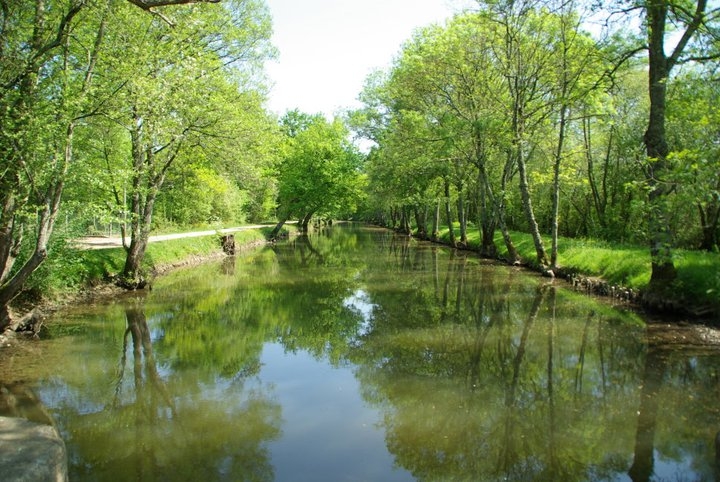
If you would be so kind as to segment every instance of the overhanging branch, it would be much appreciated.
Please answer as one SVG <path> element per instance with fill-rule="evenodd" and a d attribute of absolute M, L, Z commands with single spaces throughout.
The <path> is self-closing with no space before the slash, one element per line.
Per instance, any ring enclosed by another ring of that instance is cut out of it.
<path fill-rule="evenodd" d="M 156 7 L 160 7 L 174 5 L 180 5 L 198 3 L 220 3 L 221 0 L 127 0 L 131 3 L 145 10 L 149 10 Z"/>

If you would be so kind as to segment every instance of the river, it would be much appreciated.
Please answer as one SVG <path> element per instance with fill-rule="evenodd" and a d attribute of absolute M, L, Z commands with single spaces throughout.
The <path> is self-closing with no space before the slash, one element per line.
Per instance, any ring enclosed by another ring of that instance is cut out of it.
<path fill-rule="evenodd" d="M 221 260 L 175 271 L 156 280 L 153 291 L 65 309 L 48 323 L 49 336 L 5 358 L 0 368 L 7 389 L 28 394 L 26 405 L 37 404 L 55 420 L 68 448 L 70 481 L 82 481 L 539 481 L 714 480 L 717 476 L 714 440 L 720 426 L 720 352 L 713 348 L 670 347 L 648 342 L 643 318 L 632 310 L 575 293 L 560 281 L 553 282 L 522 270 L 481 260 L 475 255 L 419 242 L 379 229 L 342 225 Z"/>

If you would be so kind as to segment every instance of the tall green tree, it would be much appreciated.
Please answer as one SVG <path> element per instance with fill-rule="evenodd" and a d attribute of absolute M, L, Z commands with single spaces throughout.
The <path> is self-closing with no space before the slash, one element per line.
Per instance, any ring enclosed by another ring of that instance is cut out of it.
<path fill-rule="evenodd" d="M 35 0 L 31 2 L 0 2 L 0 11 L 0 325 L 4 330 L 11 322 L 9 305 L 21 291 L 26 281 L 48 256 L 48 245 L 58 214 L 68 168 L 73 159 L 73 134 L 78 121 L 93 111 L 92 100 L 88 95 L 99 52 L 103 44 L 104 15 L 107 11 L 107 2 Z M 174 5 L 219 1 L 212 0 L 132 0 L 134 4 L 147 10 Z M 19 268 L 14 265 L 21 256 L 23 261 Z M 161 16 L 161 10 L 152 10 Z"/>
<path fill-rule="evenodd" d="M 663 203 L 672 188 L 663 180 L 669 167 L 669 151 L 665 129 L 667 85 L 674 68 L 694 54 L 690 48 L 690 42 L 701 32 L 711 27 L 710 22 L 719 14 L 720 10 L 708 11 L 707 1 L 688 2 L 657 1 L 648 1 L 643 5 L 647 21 L 648 45 L 650 114 L 644 140 L 649 161 L 646 174 L 649 191 L 650 214 L 649 219 L 649 229 L 652 264 L 651 286 L 666 289 L 675 278 L 676 272 L 670 249 L 671 239 Z M 670 24 L 682 26 L 683 30 L 679 40 L 671 50 L 667 30 Z M 709 52 L 713 57 L 719 54 Z"/>
<path fill-rule="evenodd" d="M 118 10 L 113 27 L 114 38 L 104 66 L 111 74 L 107 89 L 116 93 L 103 115 L 123 130 L 130 141 L 110 149 L 125 149 L 124 158 L 129 178 L 123 179 L 129 222 L 129 242 L 124 242 L 127 255 L 120 283 L 131 288 L 145 286 L 141 268 L 152 226 L 155 204 L 169 173 L 180 164 L 194 161 L 204 146 L 219 142 L 224 145 L 238 123 L 231 109 L 243 110 L 242 91 L 257 88 L 257 70 L 271 53 L 269 46 L 270 24 L 266 7 L 253 0 L 236 0 L 214 10 L 196 9 L 172 12 L 174 27 L 170 28 L 164 20 L 139 14 L 133 9 Z"/>
<path fill-rule="evenodd" d="M 41 0 L 33 4 L 4 6 L 1 39 L 2 85 L 0 89 L 0 235 L 0 331 L 11 323 L 9 304 L 20 292 L 25 282 L 47 257 L 47 246 L 56 220 L 68 167 L 73 158 L 72 140 L 76 122 L 88 112 L 87 94 L 90 87 L 103 29 L 102 8 L 86 23 L 87 29 L 74 29 L 75 37 L 69 35 L 74 19 L 80 16 L 81 4 L 67 9 L 55 9 Z M 80 57 L 76 55 L 81 47 L 91 54 Z M 23 263 L 17 268 L 16 261 L 20 259 Z"/>
<path fill-rule="evenodd" d="M 669 288 L 677 276 L 672 254 L 673 235 L 668 218 L 668 198 L 675 188 L 669 176 L 672 171 L 671 151 L 666 130 L 668 86 L 672 79 L 673 72 L 682 64 L 707 61 L 719 57 L 715 31 L 720 8 L 705 0 L 689 1 L 659 0 L 647 0 L 636 2 L 622 2 L 625 14 L 635 12 L 642 16 L 642 33 L 645 38 L 644 43 L 634 50 L 629 50 L 625 58 L 635 51 L 643 50 L 647 52 L 648 69 L 647 88 L 650 106 L 646 129 L 643 138 L 647 158 L 644 168 L 648 207 L 648 234 L 652 267 L 650 284 L 651 292 L 660 293 Z"/>
<path fill-rule="evenodd" d="M 720 147 L 717 143 L 720 114 L 716 106 L 720 103 L 720 87 L 716 81 L 706 81 L 716 76 L 716 70 L 708 67 L 691 70 L 679 76 L 671 85 L 671 101 L 668 108 L 668 121 L 671 143 L 677 147 L 672 155 L 675 166 L 673 177 L 677 185 L 677 200 L 674 204 L 673 212 L 680 212 L 685 226 L 684 237 L 677 240 L 685 246 L 710 251 L 717 251 L 720 247 Z M 694 217 L 697 222 L 690 222 Z"/>
<path fill-rule="evenodd" d="M 269 237 L 276 238 L 285 222 L 294 217 L 298 219 L 302 230 L 306 230 L 311 219 L 314 215 L 331 216 L 343 212 L 352 212 L 360 199 L 363 185 L 363 177 L 360 172 L 362 156 L 349 140 L 349 130 L 339 118 L 329 122 L 322 115 L 310 115 L 296 111 L 289 111 L 280 122 L 286 136 L 286 140 L 276 170 L 278 186 L 278 223 Z"/>

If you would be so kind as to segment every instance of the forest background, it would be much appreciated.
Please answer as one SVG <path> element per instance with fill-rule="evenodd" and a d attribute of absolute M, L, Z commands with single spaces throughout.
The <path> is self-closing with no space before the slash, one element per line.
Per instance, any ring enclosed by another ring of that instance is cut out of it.
<path fill-rule="evenodd" d="M 389 69 L 370 74 L 360 98 L 364 107 L 331 118 L 292 110 L 279 117 L 266 109 L 268 86 L 262 67 L 276 54 L 271 44 L 272 20 L 262 0 L 38 0 L 26 2 L 0 1 L 0 329 L 9 326 L 16 317 L 11 306 L 20 294 L 49 292 L 71 256 L 73 240 L 84 234 L 122 234 L 125 260 L 116 281 L 133 290 L 146 285 L 143 263 L 151 232 L 263 222 L 277 223 L 272 238 L 287 220 L 297 220 L 302 231 L 315 219 L 353 219 L 379 223 L 424 238 L 445 241 L 456 247 L 469 247 L 475 238 L 481 255 L 531 264 L 549 275 L 568 267 L 561 248 L 564 239 L 575 239 L 575 246 L 599 246 L 620 253 L 629 246 L 642 246 L 648 273 L 638 284 L 651 306 L 671 298 L 707 314 L 719 306 L 720 163 L 717 5 L 711 1 L 639 1 L 505 0 L 485 1 L 445 23 L 418 30 L 404 45 Z M 524 238 L 532 240 L 529 254 L 517 247 Z M 370 141 L 371 149 L 361 152 L 356 140 Z"/>

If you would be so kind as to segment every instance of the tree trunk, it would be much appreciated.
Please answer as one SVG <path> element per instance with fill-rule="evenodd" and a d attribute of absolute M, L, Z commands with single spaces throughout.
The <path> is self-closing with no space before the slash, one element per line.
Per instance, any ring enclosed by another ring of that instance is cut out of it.
<path fill-rule="evenodd" d="M 450 243 L 452 247 L 457 247 L 456 237 L 454 231 L 452 213 L 451 209 L 450 188 L 450 184 L 449 179 L 445 178 L 444 181 L 445 206 L 446 222 L 448 227 Z"/>
<path fill-rule="evenodd" d="M 398 212 L 397 208 L 393 207 L 390 208 L 391 214 L 391 224 L 390 228 L 392 229 L 396 229 L 398 220 Z"/>
<path fill-rule="evenodd" d="M 698 204 L 698 208 L 700 217 L 702 232 L 702 240 L 699 249 L 707 251 L 712 251 L 719 246 L 718 232 L 720 223 L 720 206 L 715 202 L 707 204 L 707 207 L 703 207 L 702 204 Z"/>
<path fill-rule="evenodd" d="M 497 257 L 497 247 L 494 240 L 494 236 L 496 225 L 495 217 L 491 211 L 490 206 L 494 205 L 490 192 L 486 187 L 487 182 L 484 169 L 478 169 L 478 181 L 479 199 L 480 203 L 478 217 L 478 222 L 480 229 L 481 238 L 480 255 L 484 257 L 493 259 Z"/>
<path fill-rule="evenodd" d="M 148 243 L 155 203 L 157 195 L 163 184 L 166 172 L 175 158 L 179 149 L 179 145 L 175 146 L 175 151 L 168 154 L 164 162 L 160 163 L 152 145 L 147 144 L 146 122 L 135 112 L 133 120 L 133 127 L 131 133 L 131 143 L 134 173 L 132 185 L 131 204 L 131 236 L 130 245 L 126 250 L 126 260 L 121 278 L 118 282 L 119 286 L 129 289 L 142 289 L 147 285 L 147 281 L 144 277 L 141 269 Z"/>
<path fill-rule="evenodd" d="M 536 259 L 541 268 L 546 267 L 548 263 L 547 256 L 544 247 L 543 241 L 539 231 L 539 227 L 535 218 L 531 199 L 524 155 L 522 148 L 519 144 L 523 141 L 519 141 L 517 148 L 517 161 L 519 177 L 519 182 L 522 202 L 524 210 L 536 251 Z"/>
<path fill-rule="evenodd" d="M 305 234 L 308 233 L 308 227 L 314 213 L 315 212 L 311 212 L 306 214 L 301 218 L 299 225 L 300 231 Z"/>
<path fill-rule="evenodd" d="M 414 212 L 417 228 L 417 237 L 420 239 L 427 239 L 427 207 L 425 204 L 422 208 L 422 212 L 420 207 L 415 207 Z"/>
<path fill-rule="evenodd" d="M 513 163 L 511 155 L 508 155 L 505 164 L 501 181 L 501 196 L 496 199 L 496 212 L 498 222 L 508 254 L 508 262 L 512 264 L 520 263 L 521 259 L 512 241 L 507 225 L 505 214 L 505 200 L 504 193 L 506 192 L 507 184 L 511 181 Z M 489 182 L 486 181 L 486 188 L 490 188 Z"/>
<path fill-rule="evenodd" d="M 463 188 L 462 183 L 458 183 L 457 187 L 458 191 L 458 218 L 460 226 L 460 243 L 463 247 L 467 247 L 468 243 L 467 234 L 467 227 L 466 210 L 464 196 L 464 192 Z"/>
<path fill-rule="evenodd" d="M 400 225 L 399 230 L 402 234 L 411 235 L 411 229 L 408 211 L 408 207 L 401 208 Z"/>
<path fill-rule="evenodd" d="M 667 218 L 665 198 L 673 189 L 663 178 L 671 167 L 667 157 L 669 153 L 665 130 L 667 82 L 671 71 L 679 60 L 685 49 L 704 21 L 707 0 L 697 0 L 695 10 L 687 20 L 684 31 L 670 56 L 665 55 L 665 32 L 670 2 L 660 1 L 646 2 L 645 6 L 647 18 L 648 40 L 649 84 L 650 112 L 648 125 L 644 138 L 648 160 L 646 179 L 649 190 L 648 199 L 649 203 L 648 224 L 652 270 L 650 282 L 651 289 L 660 295 L 668 289 L 677 276 L 671 252 L 672 235 Z"/>
<path fill-rule="evenodd" d="M 288 217 L 287 216 L 283 216 L 278 222 L 271 232 L 269 236 L 269 241 L 274 241 L 278 239 L 279 235 L 280 232 L 282 228 L 287 221 Z"/>
<path fill-rule="evenodd" d="M 21 212 L 28 204 L 30 193 L 18 191 L 23 183 L 20 178 L 27 174 L 34 177 L 34 173 L 22 173 L 22 166 L 26 164 L 25 159 L 33 154 L 23 141 L 30 134 L 27 120 L 34 114 L 32 108 L 37 89 L 37 80 L 46 57 L 40 54 L 45 48 L 46 7 L 44 2 L 37 2 L 33 22 L 33 34 L 28 46 L 31 52 L 38 55 L 30 55 L 31 60 L 16 79 L 2 89 L 8 91 L 17 90 L 20 96 L 3 113 L 9 122 L 1 127 L 0 134 L 2 143 L 3 171 L 0 180 L 3 201 L 0 213 L 0 263 L 0 333 L 11 324 L 10 304 L 20 292 L 30 276 L 47 257 L 47 244 L 51 235 L 60 201 L 66 169 L 64 163 L 70 159 L 60 154 L 60 168 L 56 171 L 63 176 L 59 179 L 51 179 L 45 197 L 41 201 L 35 246 L 32 255 L 15 274 L 11 273 L 22 246 L 25 219 Z M 62 27 L 58 32 L 57 44 L 53 49 L 61 45 L 67 33 Z M 67 144 L 72 138 L 72 129 L 68 127 L 65 154 L 71 153 Z"/>
<path fill-rule="evenodd" d="M 441 202 L 439 198 L 435 206 L 433 217 L 433 224 L 432 229 L 431 240 L 437 242 L 439 239 L 440 212 L 441 206 Z"/>
<path fill-rule="evenodd" d="M 606 210 L 608 198 L 607 194 L 606 181 L 608 175 L 610 158 L 613 140 L 614 128 L 610 128 L 603 170 L 603 182 L 599 188 L 595 175 L 595 170 L 594 157 L 592 153 L 592 146 L 590 124 L 590 117 L 583 119 L 583 132 L 584 148 L 587 166 L 587 172 L 589 186 L 591 190 L 593 205 L 600 228 L 604 231 L 607 225 L 606 214 Z"/>
<path fill-rule="evenodd" d="M 142 271 L 142 264 L 147 248 L 152 221 L 152 217 L 156 193 L 156 189 L 149 189 L 147 194 L 143 196 L 138 193 L 133 203 L 130 246 L 126 250 L 126 259 L 121 279 L 119 285 L 128 289 L 142 289 L 147 285 L 147 281 L 144 277 Z"/>
<path fill-rule="evenodd" d="M 648 126 L 644 138 L 648 160 L 646 172 L 646 179 L 649 189 L 648 199 L 649 203 L 648 224 L 652 270 L 650 283 L 651 287 L 661 290 L 667 289 L 677 276 L 671 253 L 672 237 L 668 223 L 664 201 L 671 188 L 662 180 L 669 168 L 667 157 L 669 150 L 666 139 L 665 128 L 666 98 L 666 86 L 670 70 L 664 50 L 664 36 L 667 8 L 666 2 L 655 2 L 647 6 L 649 29 L 649 84 L 650 112 Z"/>
<path fill-rule="evenodd" d="M 552 232 L 551 234 L 552 240 L 550 265 L 551 269 L 557 269 L 559 227 L 560 184 L 560 170 L 564 143 L 568 109 L 566 105 L 562 105 L 560 111 L 560 117 L 558 129 L 558 140 L 555 155 L 555 160 L 553 168 L 553 184 L 552 207 Z"/>
<path fill-rule="evenodd" d="M 129 289 L 140 289 L 144 288 L 147 282 L 142 275 L 141 268 L 148 242 L 149 235 L 133 235 L 131 239 L 130 245 L 126 252 L 126 258 L 123 271 L 122 278 L 119 283 L 122 286 Z"/>
<path fill-rule="evenodd" d="M 3 269 L 3 274 L 11 278 L 0 287 L 0 333 L 11 324 L 9 305 L 22 290 L 24 285 L 32 274 L 45 260 L 48 254 L 48 245 L 57 217 L 61 202 L 65 179 L 73 154 L 72 150 L 75 122 L 71 121 L 67 126 L 63 152 L 56 155 L 60 158 L 53 180 L 49 184 L 43 200 L 44 204 L 38 216 L 37 234 L 33 253 L 21 268 L 11 277 Z M 20 239 L 15 237 L 13 242 L 18 242 L 9 253 L 17 257 Z M 14 239 L 10 231 L 10 239 Z"/>

